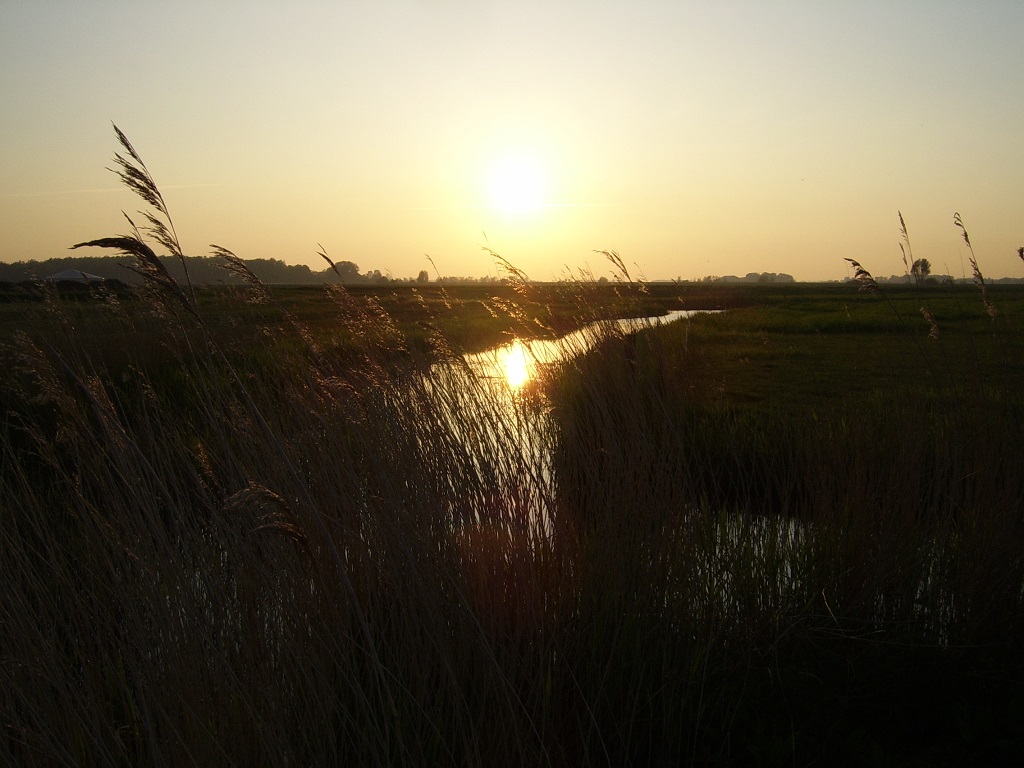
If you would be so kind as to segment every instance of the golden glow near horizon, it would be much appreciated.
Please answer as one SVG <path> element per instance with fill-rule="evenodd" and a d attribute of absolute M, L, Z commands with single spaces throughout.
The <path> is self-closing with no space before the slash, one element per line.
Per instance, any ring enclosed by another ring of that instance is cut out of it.
<path fill-rule="evenodd" d="M 1024 69 L 1019 60 L 1024 30 L 1024 1 L 917 2 L 702 0 L 671 4 L 660 0 L 554 0 L 307 2 L 218 0 L 170 4 L 35 0 L 0 3 L 0 262 L 66 257 L 72 243 L 118 234 L 141 205 L 107 170 L 117 148 L 111 121 L 127 134 L 162 188 L 187 253 L 207 256 L 207 243 L 220 243 L 245 259 L 277 259 L 322 270 L 318 243 L 335 259 L 394 276 L 499 276 L 485 244 L 536 280 L 550 280 L 584 267 L 609 275 L 597 250 L 615 250 L 649 280 L 776 272 L 807 281 L 849 278 L 847 256 L 881 276 L 903 273 L 897 211 L 903 211 L 916 257 L 930 259 L 933 272 L 970 277 L 965 245 L 951 218 L 960 211 L 985 277 L 1024 277 L 1017 250 L 1024 242 Z"/>

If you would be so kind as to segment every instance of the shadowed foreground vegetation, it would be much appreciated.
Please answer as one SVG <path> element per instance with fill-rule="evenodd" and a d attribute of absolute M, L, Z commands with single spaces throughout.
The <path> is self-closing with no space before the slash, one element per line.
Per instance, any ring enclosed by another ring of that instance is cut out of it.
<path fill-rule="evenodd" d="M 512 279 L 510 295 L 405 294 L 421 310 L 386 308 L 389 296 L 344 291 L 274 296 L 256 283 L 228 297 L 154 283 L 155 294 L 40 303 L 19 331 L 15 315 L 4 315 L 0 504 L 0 723 L 0 763 L 14 765 L 545 765 L 1012 764 L 1021 750 L 1024 533 L 1021 442 L 1024 292 L 989 291 L 994 318 L 969 287 L 879 295 L 795 286 L 719 294 L 714 303 L 739 308 L 625 336 L 608 327 L 594 330 L 594 350 L 542 371 L 538 382 L 504 403 L 489 383 L 466 372 L 458 353 L 503 333 L 544 333 L 594 317 L 608 303 L 583 282 L 540 289 Z M 501 326 L 452 337 L 452 317 L 472 304 Z M 639 312 L 651 296 L 622 283 L 616 311 Z M 918 313 L 925 302 L 940 334 Z"/>

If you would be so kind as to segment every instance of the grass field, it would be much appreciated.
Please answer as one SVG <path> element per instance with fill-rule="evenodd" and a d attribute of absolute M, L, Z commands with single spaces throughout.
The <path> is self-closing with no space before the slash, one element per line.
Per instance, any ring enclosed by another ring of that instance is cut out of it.
<path fill-rule="evenodd" d="M 1009 763 L 1020 748 L 1024 482 L 1019 471 L 1024 291 L 991 291 L 999 316 L 990 319 L 971 287 L 868 295 L 850 287 L 795 286 L 690 294 L 686 286 L 602 286 L 520 286 L 494 298 L 470 288 L 382 294 L 270 288 L 269 304 L 200 291 L 201 321 L 145 296 L 4 305 L 2 568 L 7 582 L 0 621 L 2 761 L 8 764 L 564 765 L 911 764 Z M 573 327 L 611 306 L 620 313 L 712 305 L 732 308 L 628 337 L 599 334 L 590 353 L 553 369 L 509 410 L 435 364 L 515 333 Z M 466 442 L 467 420 L 510 447 L 524 440 L 524 422 L 538 407 L 551 416 L 549 475 L 488 441 Z M 529 524 L 538 497 L 552 516 L 545 532 Z M 928 305 L 940 330 L 936 340 L 918 309 Z"/>

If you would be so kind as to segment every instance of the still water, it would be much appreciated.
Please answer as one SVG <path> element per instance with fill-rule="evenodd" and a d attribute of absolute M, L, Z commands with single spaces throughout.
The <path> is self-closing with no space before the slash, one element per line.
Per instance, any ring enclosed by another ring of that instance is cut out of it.
<path fill-rule="evenodd" d="M 450 428 L 451 445 L 463 453 L 463 466 L 471 467 L 488 491 L 470 504 L 452 510 L 452 523 L 470 545 L 497 529 L 510 535 L 501 539 L 483 538 L 487 542 L 529 542 L 553 536 L 561 514 L 552 457 L 557 453 L 559 435 L 545 392 L 546 385 L 558 375 L 558 367 L 587 352 L 605 338 L 639 332 L 658 325 L 687 320 L 694 312 L 680 311 L 657 317 L 615 320 L 592 325 L 556 340 L 516 340 L 437 369 L 430 384 Z M 704 537 L 694 548 L 697 577 L 708 598 L 733 606 L 730 615 L 743 615 L 752 597 L 761 605 L 777 605 L 807 591 L 808 552 L 812 552 L 813 529 L 787 516 L 761 516 L 734 511 L 708 516 L 704 509 L 701 516 L 712 527 L 698 526 Z M 939 606 L 939 614 L 924 606 L 917 617 L 936 626 L 940 643 L 948 642 L 947 626 L 954 617 L 952 608 Z M 759 586 L 752 592 L 749 576 L 737 576 L 736 563 L 751 565 Z M 929 574 L 919 587 L 922 596 L 935 590 L 935 577 Z M 877 607 L 880 618 L 891 608 L 880 594 Z M 938 563 L 946 554 L 937 549 L 933 557 Z"/>
<path fill-rule="evenodd" d="M 501 382 L 508 391 L 515 392 L 536 379 L 540 370 L 549 365 L 563 362 L 587 351 L 606 334 L 630 334 L 652 327 L 685 319 L 703 310 L 694 311 L 676 310 L 661 316 L 619 319 L 589 325 L 563 337 L 553 340 L 516 340 L 484 352 L 464 356 L 465 363 L 477 376 Z"/>
<path fill-rule="evenodd" d="M 603 338 L 634 333 L 659 325 L 685 320 L 691 316 L 692 311 L 674 311 L 662 316 L 611 320 L 595 323 L 555 340 L 515 340 L 484 352 L 464 356 L 457 365 L 447 364 L 434 367 L 429 384 L 430 399 L 451 431 L 451 443 L 461 466 L 467 467 L 494 492 L 474 515 L 476 523 L 494 514 L 506 524 L 515 521 L 541 535 L 547 530 L 556 494 L 551 466 L 557 433 L 543 389 L 549 376 L 556 375 L 558 367 L 587 352 Z M 464 519 L 464 513 L 453 512 L 455 517 Z"/>
<path fill-rule="evenodd" d="M 544 389 L 559 374 L 557 369 L 611 336 L 631 334 L 666 323 L 686 321 L 694 312 L 680 311 L 657 317 L 613 320 L 589 326 L 555 341 L 516 340 L 482 353 L 464 356 L 460 365 L 446 365 L 431 376 L 431 387 L 445 410 L 444 419 L 450 430 L 450 444 L 462 453 L 460 465 L 471 468 L 481 482 L 467 485 L 489 489 L 468 505 L 453 482 L 452 525 L 467 542 L 475 542 L 485 531 L 491 544 L 495 531 L 502 531 L 502 544 L 557 540 L 559 526 L 566 526 L 564 495 L 560 498 L 553 458 L 557 453 L 560 434 Z M 801 578 L 788 553 L 803 551 L 807 533 L 798 521 L 782 517 L 765 518 L 731 512 L 720 516 L 703 516 L 715 530 L 704 546 L 695 549 L 697 571 L 704 574 L 706 588 L 725 604 L 735 601 L 739 612 L 748 587 L 737 583 L 732 568 L 737 561 L 761 563 L 761 579 L 772 578 L 763 585 L 765 595 L 785 595 L 796 589 Z"/>

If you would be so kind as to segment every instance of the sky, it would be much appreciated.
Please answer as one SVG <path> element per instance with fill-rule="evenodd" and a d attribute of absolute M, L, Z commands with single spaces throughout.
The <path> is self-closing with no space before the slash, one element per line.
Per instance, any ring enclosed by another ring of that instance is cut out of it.
<path fill-rule="evenodd" d="M 970 276 L 969 255 L 952 216 L 959 211 L 985 277 L 1024 277 L 1017 249 L 1024 244 L 1024 3 L 1019 0 L 932 0 L 592 1 L 284 0 L 5 0 L 0 7 L 0 262 L 64 257 L 73 243 L 123 233 L 141 203 L 112 174 L 116 124 L 129 137 L 162 189 L 186 254 L 209 255 L 213 243 L 246 258 L 273 258 L 322 270 L 319 245 L 334 259 L 396 276 L 500 276 L 491 249 L 538 281 L 613 273 L 601 250 L 617 250 L 634 275 L 651 280 L 781 271 L 802 280 L 844 280 L 852 257 L 878 277 L 904 273 L 898 213 L 906 220 L 913 258 L 928 258 L 934 273 Z"/>

